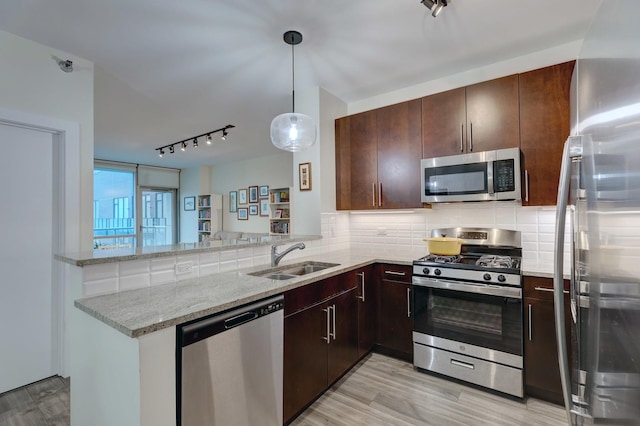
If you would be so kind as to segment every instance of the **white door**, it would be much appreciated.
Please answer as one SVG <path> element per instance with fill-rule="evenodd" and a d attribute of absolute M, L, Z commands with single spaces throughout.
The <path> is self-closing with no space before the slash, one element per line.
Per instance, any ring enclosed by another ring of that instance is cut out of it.
<path fill-rule="evenodd" d="M 0 237 L 0 364 L 0 393 L 53 375 L 52 356 L 52 326 L 54 318 L 52 304 L 53 225 L 52 190 L 52 134 L 23 128 L 0 124 Z"/>

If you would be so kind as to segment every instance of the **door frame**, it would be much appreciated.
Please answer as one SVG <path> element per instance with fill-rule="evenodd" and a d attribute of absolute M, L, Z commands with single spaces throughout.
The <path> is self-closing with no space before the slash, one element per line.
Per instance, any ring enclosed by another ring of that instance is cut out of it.
<path fill-rule="evenodd" d="M 55 254 L 80 252 L 82 231 L 80 174 L 81 173 L 80 136 L 80 123 L 0 107 L 0 124 L 35 130 L 51 134 L 53 178 L 52 187 L 53 238 L 52 251 L 52 360 L 51 371 L 64 377 L 69 376 L 69 323 L 66 319 L 69 310 L 73 308 L 67 300 L 67 284 L 64 265 L 54 259 Z"/>

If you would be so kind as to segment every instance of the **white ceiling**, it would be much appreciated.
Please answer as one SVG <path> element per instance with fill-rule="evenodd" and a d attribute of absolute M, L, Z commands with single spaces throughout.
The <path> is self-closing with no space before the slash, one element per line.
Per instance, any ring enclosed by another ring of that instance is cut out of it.
<path fill-rule="evenodd" d="M 583 38 L 601 0 L 453 0 L 435 20 L 418 0 L 1 0 L 0 5 L 0 29 L 95 62 L 95 158 L 182 168 L 277 154 L 270 142 L 269 127 L 272 118 L 291 109 L 291 48 L 282 41 L 283 32 L 293 28 L 302 32 L 305 40 L 295 48 L 296 68 L 296 91 L 319 85 L 347 103 Z M 236 125 L 227 141 L 158 158 L 154 148 L 228 125 Z"/>

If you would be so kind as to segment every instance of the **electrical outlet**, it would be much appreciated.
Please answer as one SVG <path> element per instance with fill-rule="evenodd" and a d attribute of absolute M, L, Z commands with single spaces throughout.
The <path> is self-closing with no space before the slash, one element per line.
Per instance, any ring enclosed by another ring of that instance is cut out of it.
<path fill-rule="evenodd" d="M 182 274 L 191 273 L 193 268 L 193 262 L 191 261 L 186 261 L 188 262 L 183 262 L 175 264 L 175 273 L 178 274 Z"/>

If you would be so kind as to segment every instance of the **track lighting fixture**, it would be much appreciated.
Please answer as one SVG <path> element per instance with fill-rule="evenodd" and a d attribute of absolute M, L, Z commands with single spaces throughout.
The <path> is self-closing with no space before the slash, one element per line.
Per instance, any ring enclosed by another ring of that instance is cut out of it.
<path fill-rule="evenodd" d="M 444 7 L 446 7 L 448 3 L 447 0 L 422 0 L 421 3 L 430 10 L 432 11 L 432 15 L 434 18 L 437 17 Z"/>
<path fill-rule="evenodd" d="M 175 146 L 179 144 L 181 151 L 186 151 L 187 146 L 189 141 L 191 141 L 194 148 L 198 147 L 198 138 L 206 136 L 206 143 L 211 146 L 212 140 L 211 135 L 221 131 L 222 134 L 221 139 L 225 141 L 228 134 L 228 130 L 236 127 L 233 125 L 227 125 L 223 127 L 215 130 L 213 130 L 203 134 L 192 137 L 157 148 L 156 149 L 158 152 L 159 157 L 164 157 L 165 149 L 169 148 L 169 153 L 173 154 L 175 151 Z"/>

